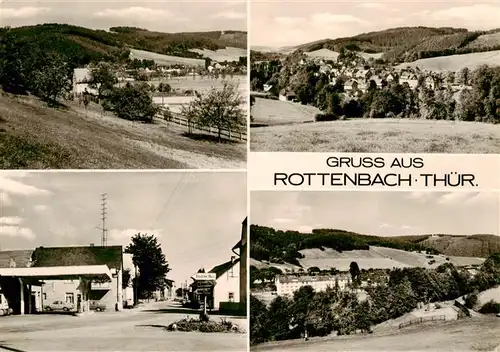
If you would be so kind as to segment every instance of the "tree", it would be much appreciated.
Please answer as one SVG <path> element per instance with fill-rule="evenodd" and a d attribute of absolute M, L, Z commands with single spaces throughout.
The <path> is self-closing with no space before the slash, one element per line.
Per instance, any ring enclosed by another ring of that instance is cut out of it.
<path fill-rule="evenodd" d="M 131 282 L 131 276 L 130 269 L 124 269 L 122 272 L 122 288 L 124 289 L 130 286 Z"/>
<path fill-rule="evenodd" d="M 71 89 L 71 69 L 66 61 L 61 56 L 54 54 L 47 54 L 44 61 L 44 65 L 35 70 L 32 74 L 34 78 L 32 82 L 34 93 L 51 104 L 56 104 L 59 97 L 64 94 L 69 92 Z"/>
<path fill-rule="evenodd" d="M 170 269 L 157 238 L 153 235 L 144 234 L 138 233 L 131 238 L 131 243 L 126 247 L 125 252 L 132 254 L 132 259 L 133 263 L 139 270 L 137 281 L 138 285 L 138 296 L 144 298 L 149 298 L 155 290 L 166 288 L 166 276 L 171 269 Z"/>
<path fill-rule="evenodd" d="M 358 265 L 356 261 L 355 263 L 354 261 L 350 263 L 350 267 L 349 269 L 351 276 L 351 278 L 353 282 L 357 281 L 358 278 L 360 274 L 360 270 Z"/>
<path fill-rule="evenodd" d="M 211 127 L 216 127 L 218 131 L 218 138 L 221 142 L 223 130 L 229 130 L 238 129 L 245 124 L 245 113 L 242 107 L 244 101 L 235 86 L 225 81 L 222 89 L 213 88 L 204 96 L 198 96 L 187 106 L 183 107 L 182 114 L 186 116 L 189 121 L 195 121 L 202 126 Z"/>
<path fill-rule="evenodd" d="M 100 62 L 90 68 L 90 75 L 88 84 L 90 88 L 97 90 L 98 94 L 98 98 L 101 99 L 104 97 L 105 93 L 111 91 L 113 87 L 118 81 L 114 73 L 110 64 L 106 62 Z"/>
<path fill-rule="evenodd" d="M 128 120 L 136 121 L 140 121 L 152 123 L 154 116 L 159 112 L 159 107 L 154 104 L 145 85 L 143 86 L 127 84 L 124 88 L 115 88 L 109 101 L 113 111 L 115 112 L 117 116 Z"/>

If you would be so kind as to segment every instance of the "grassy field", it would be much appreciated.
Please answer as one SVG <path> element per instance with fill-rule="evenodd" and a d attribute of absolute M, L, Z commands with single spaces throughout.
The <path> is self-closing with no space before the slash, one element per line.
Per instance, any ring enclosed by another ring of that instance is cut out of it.
<path fill-rule="evenodd" d="M 449 262 L 456 266 L 473 265 L 479 265 L 484 262 L 484 258 L 435 255 L 429 258 L 424 254 L 383 247 L 371 246 L 369 250 L 356 250 L 339 252 L 330 248 L 321 249 L 307 249 L 299 251 L 305 257 L 298 260 L 301 265 L 304 269 L 315 267 L 326 270 L 333 268 L 342 271 L 349 271 L 350 263 L 355 260 L 361 269 L 385 269 L 413 267 L 435 268 L 442 264 Z M 298 270 L 299 267 L 289 264 L 268 264 L 252 259 L 250 264 L 260 268 L 271 266 L 277 267 L 283 271 L 290 269 Z M 435 262 L 429 265 L 431 259 Z"/>
<path fill-rule="evenodd" d="M 495 317 L 477 317 L 427 326 L 419 326 L 389 333 L 364 336 L 349 336 L 331 337 L 312 339 L 308 341 L 296 340 L 283 341 L 253 346 L 251 351 L 264 351 L 268 350 L 279 351 L 407 351 L 498 351 L 500 343 L 500 319 Z"/>
<path fill-rule="evenodd" d="M 165 65 L 177 65 L 175 64 L 186 65 L 198 66 L 205 67 L 205 60 L 201 59 L 186 58 L 182 57 L 166 55 L 156 53 L 142 50 L 134 49 L 130 49 L 130 59 L 147 60 L 154 60 L 156 64 Z"/>
<path fill-rule="evenodd" d="M 254 118 L 253 123 L 263 125 L 271 126 L 297 123 L 310 122 L 314 121 L 314 115 L 320 112 L 318 108 L 311 106 L 297 103 L 261 98 L 256 98 L 251 110 L 252 117 Z"/>
<path fill-rule="evenodd" d="M 500 64 L 500 50 L 497 51 L 481 52 L 467 54 L 455 55 L 431 58 L 422 59 L 409 63 L 404 63 L 398 66 L 399 68 L 412 67 L 418 67 L 422 70 L 439 71 L 458 71 L 465 67 L 467 67 L 472 70 L 482 65 L 486 65 L 495 66 Z"/>
<path fill-rule="evenodd" d="M 153 80 L 147 83 L 158 85 L 161 82 L 168 83 L 172 88 L 182 90 L 196 90 L 200 92 L 206 92 L 212 88 L 221 89 L 223 86 L 223 82 L 226 81 L 237 86 L 238 89 L 243 98 L 246 98 L 248 94 L 248 90 L 247 77 L 242 75 L 240 75 L 231 77 L 227 76 L 224 80 L 220 78 L 218 79 L 212 79 L 205 77 L 204 78 L 197 76 L 195 76 L 194 80 L 192 76 L 175 77 L 167 80 Z"/>
<path fill-rule="evenodd" d="M 213 51 L 208 49 L 191 49 L 190 51 L 196 52 L 217 62 L 222 62 L 227 61 L 229 62 L 234 61 L 238 61 L 240 57 L 247 57 L 247 51 L 246 49 L 230 47 L 227 47 L 223 49 L 218 49 L 217 51 Z"/>
<path fill-rule="evenodd" d="M 354 120 L 278 126 L 251 128 L 251 151 L 282 152 L 365 152 L 422 153 L 500 153 L 500 126 L 484 123 L 425 120 L 391 119 L 358 119 Z M 285 113 L 276 112 L 280 116 L 289 116 Z"/>
<path fill-rule="evenodd" d="M 72 103 L 65 109 L 54 109 L 48 108 L 35 98 L 0 95 L 0 168 L 5 169 L 38 169 L 57 168 L 64 169 L 73 168 L 77 169 L 142 168 L 164 169 L 193 168 L 244 168 L 246 164 L 246 143 L 218 143 L 208 136 L 200 135 L 189 137 L 185 135 L 186 129 L 178 125 L 165 123 L 145 124 L 128 121 L 116 117 L 111 114 L 103 114 L 100 107 L 92 105 L 88 112 Z"/>

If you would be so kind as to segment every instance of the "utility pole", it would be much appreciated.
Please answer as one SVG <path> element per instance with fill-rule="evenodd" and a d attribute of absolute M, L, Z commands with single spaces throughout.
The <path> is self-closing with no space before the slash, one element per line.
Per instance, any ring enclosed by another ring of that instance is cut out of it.
<path fill-rule="evenodd" d="M 107 246 L 107 230 L 106 226 L 107 212 L 107 208 L 106 204 L 107 198 L 107 193 L 103 193 L 102 195 L 101 193 L 101 211 L 102 229 L 101 227 L 102 233 L 101 242 L 101 246 Z"/>

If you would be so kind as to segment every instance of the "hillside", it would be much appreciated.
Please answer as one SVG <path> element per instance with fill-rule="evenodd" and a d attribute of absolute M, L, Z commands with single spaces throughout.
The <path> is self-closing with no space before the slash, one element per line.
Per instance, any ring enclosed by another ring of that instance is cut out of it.
<path fill-rule="evenodd" d="M 319 267 L 327 270 L 332 267 L 341 268 L 348 268 L 351 260 L 359 261 L 360 267 L 370 267 L 384 268 L 418 266 L 423 267 L 435 267 L 448 261 L 456 265 L 463 265 L 480 264 L 490 253 L 500 252 L 500 236 L 486 235 L 462 236 L 440 235 L 405 236 L 399 237 L 381 237 L 364 235 L 341 230 L 329 229 L 318 229 L 306 234 L 293 231 L 282 231 L 267 227 L 251 225 L 250 230 L 251 241 L 250 257 L 258 261 L 288 266 L 289 264 L 299 267 Z M 417 251 L 426 251 L 433 254 L 415 253 Z"/>
<path fill-rule="evenodd" d="M 41 24 L 43 25 L 27 26 L 0 30 L 0 40 L 8 33 L 18 41 L 42 48 L 46 51 L 53 51 L 68 57 L 75 66 L 83 65 L 96 60 L 116 61 L 125 60 L 129 57 L 131 48 L 166 55 L 198 59 L 204 59 L 203 55 L 192 50 L 198 49 L 215 51 L 229 47 L 242 49 L 246 49 L 246 32 L 234 31 L 225 31 L 170 33 L 153 32 L 143 29 L 128 27 L 112 27 L 109 32 L 101 30 L 96 30 L 65 24 Z"/>
<path fill-rule="evenodd" d="M 211 140 L 196 140 L 185 135 L 186 129 L 178 125 L 162 123 L 158 120 L 152 124 L 143 124 L 118 118 L 110 113 L 104 113 L 99 106 L 91 105 L 87 111 L 76 103 L 66 102 L 70 106 L 57 109 L 49 108 L 34 97 L 14 96 L 1 93 L 0 98 L 0 169 L 46 169 L 50 168 L 73 169 L 113 169 L 152 168 L 156 169 L 177 168 L 240 168 L 245 165 L 246 153 L 246 145 L 230 143 L 221 144 Z"/>
<path fill-rule="evenodd" d="M 420 27 L 401 27 L 360 34 L 355 36 L 333 39 L 326 39 L 300 45 L 294 48 L 306 52 L 314 52 L 324 49 L 339 53 L 343 48 L 350 50 L 365 53 L 384 53 L 383 58 L 391 61 L 402 62 L 409 62 L 423 58 L 489 51 L 500 49 L 500 28 L 489 31 L 472 31 L 462 28 L 435 28 L 418 26 Z"/>

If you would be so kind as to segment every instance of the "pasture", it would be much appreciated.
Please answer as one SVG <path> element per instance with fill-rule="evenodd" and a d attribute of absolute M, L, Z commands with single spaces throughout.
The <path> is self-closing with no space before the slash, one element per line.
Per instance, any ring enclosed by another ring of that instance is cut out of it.
<path fill-rule="evenodd" d="M 340 271 L 349 271 L 350 263 L 355 260 L 361 269 L 387 269 L 413 267 L 420 267 L 432 269 L 437 267 L 442 264 L 449 262 L 456 266 L 475 265 L 479 265 L 484 262 L 485 258 L 465 257 L 459 257 L 440 255 L 434 255 L 430 258 L 425 254 L 415 252 L 411 252 L 384 247 L 370 246 L 370 250 L 356 250 L 339 252 L 330 248 L 321 249 L 306 249 L 298 251 L 305 257 L 298 260 L 303 268 L 317 267 L 323 270 L 327 270 L 334 268 Z M 291 264 L 283 264 L 265 263 L 252 259 L 250 265 L 253 265 L 260 269 L 271 266 L 278 268 L 283 271 L 292 270 L 298 271 L 299 267 Z M 434 263 L 430 264 L 431 259 Z"/>
<path fill-rule="evenodd" d="M 458 71 L 467 66 L 471 71 L 482 65 L 497 66 L 500 64 L 500 50 L 495 51 L 471 53 L 467 54 L 445 56 L 421 59 L 408 63 L 404 63 L 397 66 L 397 68 L 416 67 L 420 68 L 421 70 L 425 70 L 437 72 L 448 71 Z"/>
<path fill-rule="evenodd" d="M 246 49 L 230 47 L 227 47 L 223 49 L 219 49 L 215 51 L 207 49 L 192 49 L 189 51 L 195 52 L 202 55 L 202 56 L 207 57 L 217 62 L 222 62 L 226 61 L 230 62 L 235 61 L 239 61 L 239 57 L 247 57 L 247 51 Z"/>
<path fill-rule="evenodd" d="M 324 48 L 309 52 L 306 52 L 306 56 L 307 55 L 312 58 L 319 58 L 327 60 L 331 60 L 336 61 L 340 53 Z M 384 53 L 372 53 L 358 52 L 358 55 L 362 57 L 367 60 L 371 58 L 376 59 L 381 58 L 383 54 Z"/>
<path fill-rule="evenodd" d="M 280 152 L 348 152 L 371 153 L 377 152 L 388 153 L 432 153 L 487 154 L 500 152 L 500 126 L 486 123 L 453 121 L 396 119 L 357 119 L 340 121 L 260 127 L 251 128 L 251 151 Z M 256 121 L 267 116 L 278 116 L 288 119 L 288 112 L 280 112 L 276 108 L 272 114 L 260 112 L 260 117 L 255 113 L 259 110 L 251 110 Z M 293 117 L 298 121 L 302 119 L 310 119 L 310 115 L 305 114 Z"/>
<path fill-rule="evenodd" d="M 156 64 L 163 65 L 183 65 L 203 67 L 205 66 L 205 59 L 199 59 L 187 58 L 175 56 L 165 55 L 147 51 L 135 49 L 130 49 L 130 59 L 147 60 L 154 60 Z"/>
<path fill-rule="evenodd" d="M 256 97 L 255 102 L 251 108 L 251 112 L 253 119 L 253 123 L 260 125 L 272 126 L 308 122 L 314 122 L 314 115 L 321 112 L 318 108 L 308 105 L 304 105 L 297 103 L 261 98 Z"/>

